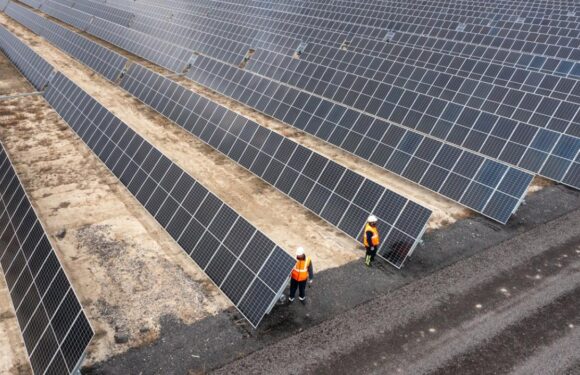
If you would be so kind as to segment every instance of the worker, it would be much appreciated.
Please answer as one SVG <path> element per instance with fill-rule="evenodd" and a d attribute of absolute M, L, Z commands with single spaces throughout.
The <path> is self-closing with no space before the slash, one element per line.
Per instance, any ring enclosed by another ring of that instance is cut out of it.
<path fill-rule="evenodd" d="M 377 252 L 380 241 L 377 225 L 378 220 L 376 216 L 370 215 L 367 220 L 363 235 L 363 243 L 366 249 L 366 255 L 365 262 L 366 266 L 370 267 L 372 263 Z"/>
<path fill-rule="evenodd" d="M 303 248 L 299 247 L 297 250 L 296 255 L 297 262 L 291 274 L 290 292 L 289 299 L 290 303 L 294 302 L 296 290 L 299 289 L 299 299 L 304 305 L 306 297 L 305 294 L 306 283 L 312 284 L 314 276 L 312 262 L 310 257 L 306 256 Z"/>

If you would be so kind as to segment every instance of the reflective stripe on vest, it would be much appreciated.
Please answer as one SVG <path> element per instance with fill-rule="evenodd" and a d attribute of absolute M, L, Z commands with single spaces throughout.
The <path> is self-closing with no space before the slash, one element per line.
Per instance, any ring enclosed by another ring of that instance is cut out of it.
<path fill-rule="evenodd" d="M 372 246 L 378 246 L 380 242 L 379 234 L 377 229 L 376 226 L 374 227 L 367 223 L 364 230 L 363 235 L 363 243 L 365 247 L 369 247 L 370 245 L 368 244 L 367 237 L 366 233 L 370 231 L 371 232 L 373 233 L 372 238 Z"/>
<path fill-rule="evenodd" d="M 306 257 L 306 259 L 304 260 L 298 260 L 293 270 L 292 271 L 292 279 L 293 279 L 299 282 L 308 280 L 308 268 L 310 264 L 311 260 L 310 257 Z"/>

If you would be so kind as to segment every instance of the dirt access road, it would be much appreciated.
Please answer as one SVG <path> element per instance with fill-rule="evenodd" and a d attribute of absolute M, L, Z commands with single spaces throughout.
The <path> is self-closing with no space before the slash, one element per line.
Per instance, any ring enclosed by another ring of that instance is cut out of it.
<path fill-rule="evenodd" d="M 427 373 L 468 353 L 478 358 L 481 350 L 478 346 L 497 336 L 507 340 L 493 343 L 488 348 L 512 353 L 512 338 L 531 346 L 518 354 L 518 361 L 543 360 L 540 354 L 544 349 L 551 350 L 574 340 L 569 324 L 578 327 L 569 313 L 578 307 L 572 296 L 559 300 L 578 285 L 578 242 L 580 238 L 580 192 L 561 186 L 551 186 L 529 196 L 526 203 L 505 227 L 480 217 L 462 220 L 445 229 L 435 231 L 425 236 L 425 243 L 401 272 L 381 264 L 369 269 L 358 261 L 317 273 L 313 287 L 307 291 L 310 302 L 306 305 L 277 306 L 256 331 L 234 328 L 223 313 L 187 326 L 170 319 L 162 320 L 159 340 L 147 346 L 133 349 L 85 369 L 85 374 L 140 373 L 144 375 L 206 373 L 213 370 L 221 374 L 281 374 L 320 373 L 351 374 L 368 373 L 395 374 L 399 368 L 403 374 Z M 539 315 L 529 323 L 528 318 L 550 304 L 567 313 L 557 316 L 549 312 L 557 326 L 544 326 L 538 323 L 545 315 Z M 530 331 L 530 336 L 521 336 L 521 331 L 509 329 L 521 323 L 542 328 L 540 332 Z M 507 367 L 514 365 L 513 359 L 500 358 Z M 443 373 L 471 373 L 454 368 Z M 480 373 L 480 365 L 472 365 L 472 373 Z M 422 361 L 425 367 L 410 368 Z M 299 352 L 307 353 L 304 359 L 298 357 Z M 567 358 L 571 359 L 575 353 L 568 351 Z"/>
<path fill-rule="evenodd" d="M 580 313 L 580 209 L 565 215 L 424 278 L 385 295 L 304 332 L 222 368 L 215 374 L 250 373 L 291 374 L 305 373 L 326 374 L 506 374 L 580 374 Z M 298 360 L 298 352 L 289 348 L 299 348 L 305 357 Z"/>

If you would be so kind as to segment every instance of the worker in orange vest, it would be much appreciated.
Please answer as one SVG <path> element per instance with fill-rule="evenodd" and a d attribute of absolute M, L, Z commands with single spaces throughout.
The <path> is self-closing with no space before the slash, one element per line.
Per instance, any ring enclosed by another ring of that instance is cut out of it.
<path fill-rule="evenodd" d="M 305 292 L 306 284 L 308 283 L 312 284 L 314 275 L 313 272 L 313 268 L 311 258 L 306 256 L 303 248 L 300 246 L 297 250 L 296 255 L 297 262 L 291 274 L 289 302 L 294 302 L 296 290 L 299 289 L 299 299 L 304 305 L 306 300 Z"/>
<path fill-rule="evenodd" d="M 366 254 L 365 263 L 369 268 L 373 261 L 378 249 L 380 242 L 379 233 L 377 228 L 377 224 L 378 220 L 376 216 L 372 215 L 368 217 L 367 223 L 364 230 L 363 237 L 363 243 L 366 249 Z"/>

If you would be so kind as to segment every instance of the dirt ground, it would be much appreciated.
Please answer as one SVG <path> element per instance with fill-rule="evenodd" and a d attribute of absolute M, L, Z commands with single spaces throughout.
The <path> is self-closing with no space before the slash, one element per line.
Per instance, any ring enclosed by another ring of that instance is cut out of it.
<path fill-rule="evenodd" d="M 35 91 L 33 87 L 29 85 L 27 80 L 20 74 L 14 70 L 13 66 L 6 64 L 0 64 L 0 96 L 7 96 L 22 93 L 32 92 Z M 0 109 L 3 106 L 0 101 Z"/>
<path fill-rule="evenodd" d="M 580 208 L 574 203 L 570 212 L 556 214 L 554 218 L 537 226 L 529 226 L 533 221 L 543 219 L 526 215 L 518 234 L 451 265 L 394 290 L 313 327 L 220 368 L 215 374 L 253 373 L 300 374 L 425 374 L 438 375 L 461 374 L 466 375 L 519 374 L 532 375 L 577 375 L 580 368 L 580 316 L 578 312 L 580 287 Z M 539 201 L 542 209 L 535 212 L 535 217 L 542 211 L 549 215 L 551 196 Z M 300 347 L 307 355 L 298 360 L 293 352 L 287 348 Z M 442 230 L 441 235 L 450 235 L 452 231 Z M 537 209 L 525 208 L 529 214 Z M 578 191 L 572 195 L 578 200 Z"/>
<path fill-rule="evenodd" d="M 57 248 L 57 253 L 80 298 L 96 333 L 86 363 L 98 361 L 132 347 L 149 343 L 157 337 L 160 317 L 171 315 L 185 322 L 192 322 L 209 316 L 230 307 L 228 302 L 171 238 L 158 225 L 84 145 L 41 97 L 31 96 L 1 102 L 0 125 L 0 137 L 15 163 L 15 167 Z M 114 337 L 116 332 L 129 334 L 129 344 L 115 344 Z M 53 235 L 66 229 L 66 236 L 59 240 Z M 8 65 L 3 55 L 0 65 L 5 70 Z M 21 340 L 10 340 L 13 347 Z M 18 328 L 13 326 L 8 330 L 18 332 Z M 21 360 L 17 360 L 12 366 L 17 367 Z M 18 91 L 20 87 L 14 87 L 10 92 Z"/>

